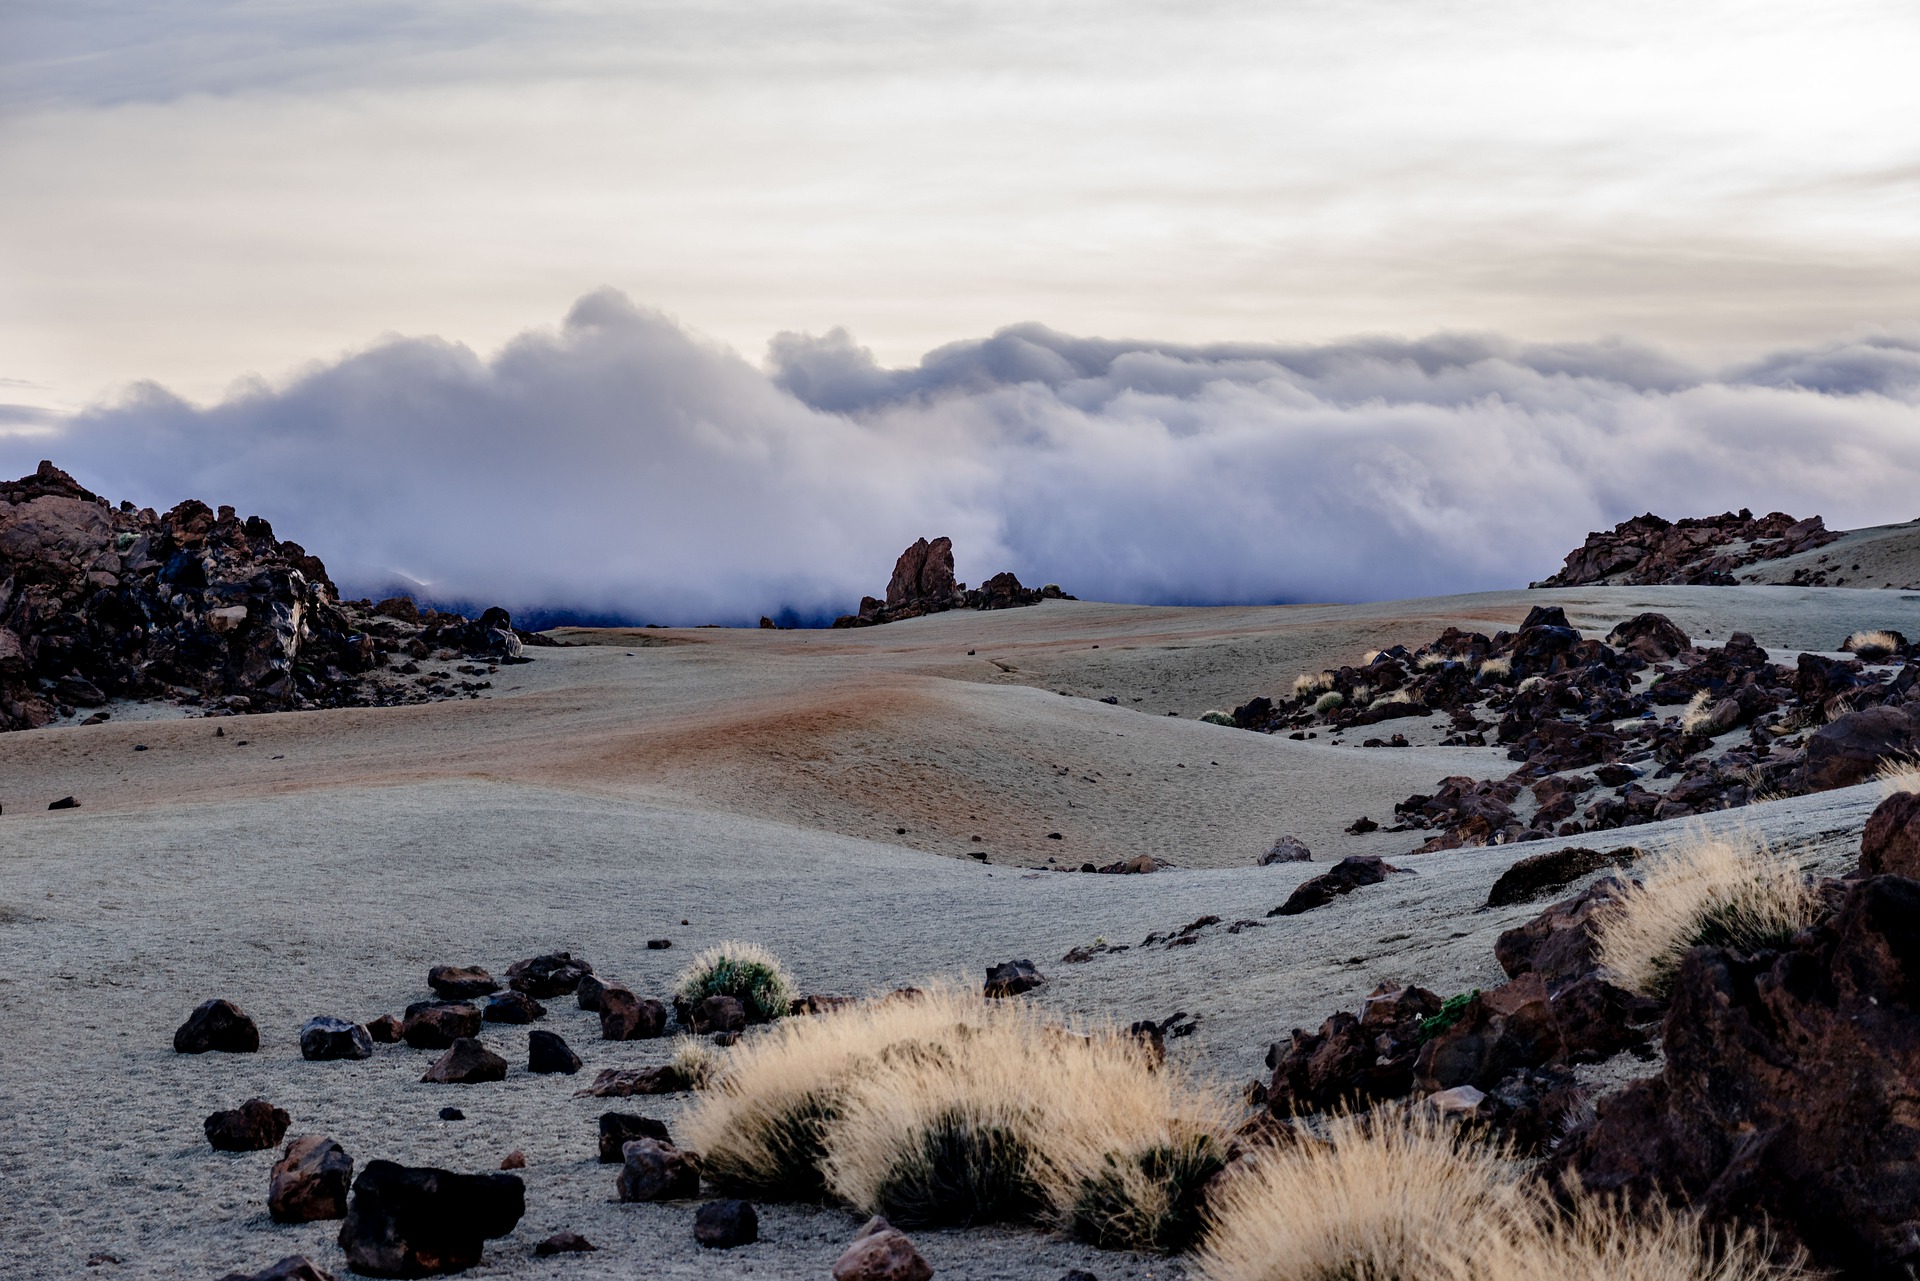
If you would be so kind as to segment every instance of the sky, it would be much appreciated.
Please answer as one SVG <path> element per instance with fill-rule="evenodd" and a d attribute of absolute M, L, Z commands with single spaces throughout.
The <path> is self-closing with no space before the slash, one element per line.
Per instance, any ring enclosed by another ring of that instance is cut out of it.
<path fill-rule="evenodd" d="M 415 0 L 13 0 L 0 7 L 0 463 L 55 457 L 102 491 L 164 506 L 187 495 L 257 507 L 360 585 L 404 578 L 441 592 L 689 620 L 851 608 L 914 535 L 951 533 L 974 581 L 1002 568 L 1117 600 L 1352 598 L 1509 585 L 1548 573 L 1587 530 L 1641 511 L 1777 505 L 1854 524 L 1907 519 L 1920 319 L 1920 12 L 1909 3 L 1388 0 L 960 3 Z M 468 516 L 518 501 L 509 547 Z"/>

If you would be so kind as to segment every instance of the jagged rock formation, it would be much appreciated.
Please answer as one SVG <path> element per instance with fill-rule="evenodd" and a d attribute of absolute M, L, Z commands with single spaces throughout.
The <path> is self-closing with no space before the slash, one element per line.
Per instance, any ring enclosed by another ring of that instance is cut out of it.
<path fill-rule="evenodd" d="M 995 575 L 979 588 L 971 590 L 956 580 L 951 540 L 943 536 L 930 541 L 921 538 L 900 555 L 890 579 L 885 600 L 863 596 L 858 613 L 839 617 L 832 626 L 839 628 L 870 626 L 961 608 L 998 609 L 1032 605 L 1046 599 L 1074 599 L 1052 583 L 1036 590 L 1023 587 L 1011 571 Z"/>
<path fill-rule="evenodd" d="M 1779 511 L 1757 519 L 1746 508 L 1737 513 L 1671 522 L 1650 513 L 1623 522 L 1610 531 L 1591 532 L 1583 546 L 1568 554 L 1563 569 L 1548 578 L 1531 584 L 1534 588 L 1569 587 L 1596 584 L 1649 585 L 1658 584 L 1735 585 L 1734 570 L 1763 560 L 1779 559 L 1828 544 L 1841 536 L 1826 529 L 1819 515 L 1799 520 Z"/>
<path fill-rule="evenodd" d="M 399 676 L 420 671 L 404 660 L 451 651 L 495 662 L 517 661 L 528 638 L 515 633 L 505 610 L 490 609 L 478 620 L 417 609 L 411 600 L 341 602 L 322 562 L 297 543 L 278 539 L 268 521 L 188 499 L 162 515 L 124 502 L 115 508 L 46 461 L 33 475 L 0 485 L 0 729 L 37 728 L 119 698 L 169 699 L 214 710 L 251 711 L 390 704 L 475 693 L 483 684 L 449 681 L 442 672 L 405 684 L 385 669 L 391 656 L 404 661 Z"/>

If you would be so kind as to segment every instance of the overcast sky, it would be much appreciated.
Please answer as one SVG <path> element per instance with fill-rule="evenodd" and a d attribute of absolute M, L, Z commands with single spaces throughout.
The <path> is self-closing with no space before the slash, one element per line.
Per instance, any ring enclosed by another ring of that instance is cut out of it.
<path fill-rule="evenodd" d="M 55 455 L 118 497 L 248 502 L 367 581 L 395 573 L 459 590 L 655 601 L 685 616 L 772 601 L 814 611 L 881 583 L 897 545 L 919 533 L 954 533 L 976 578 L 1003 567 L 1130 599 L 1350 596 L 1501 585 L 1549 570 L 1586 529 L 1649 508 L 1785 505 L 1847 523 L 1911 519 L 1920 321 L 1920 6 L 1890 2 L 1431 0 L 1076 2 L 625 0 L 8 0 L 0 5 L 0 463 Z M 679 505 L 701 546 L 620 545 L 630 507 Z M 520 499 L 518 552 L 473 553 L 477 494 Z M 1513 450 L 1532 461 L 1526 501 L 1492 482 Z M 1228 526 L 1213 489 L 1258 481 Z M 569 511 L 583 475 L 607 511 Z"/>

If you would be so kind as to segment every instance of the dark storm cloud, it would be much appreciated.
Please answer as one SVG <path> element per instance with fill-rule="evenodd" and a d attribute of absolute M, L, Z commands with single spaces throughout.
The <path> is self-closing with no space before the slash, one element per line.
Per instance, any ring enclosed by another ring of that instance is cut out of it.
<path fill-rule="evenodd" d="M 153 388 L 70 421 L 57 439 L 0 437 L 0 460 L 20 472 L 48 453 L 99 491 L 162 506 L 190 495 L 260 513 L 322 554 L 349 588 L 372 591 L 407 576 L 441 597 L 676 622 L 741 621 L 785 608 L 813 618 L 845 609 L 883 584 L 897 550 L 918 535 L 953 535 L 968 580 L 1006 568 L 1092 598 L 1150 602 L 1239 602 L 1381 598 L 1514 586 L 1549 573 L 1586 532 L 1648 509 L 1678 516 L 1746 506 L 1826 515 L 1837 527 L 1908 518 L 1920 467 L 1920 389 L 1911 346 L 1871 339 L 1761 360 L 1731 374 L 1708 374 L 1631 344 L 1531 345 L 1472 335 L 1305 346 L 1184 345 L 1078 339 L 1029 324 L 932 352 L 914 369 L 885 370 L 844 333 L 777 338 L 764 371 L 609 292 L 582 298 L 557 333 L 527 333 L 490 360 L 438 339 L 393 339 L 276 388 L 258 386 L 202 409 Z"/>

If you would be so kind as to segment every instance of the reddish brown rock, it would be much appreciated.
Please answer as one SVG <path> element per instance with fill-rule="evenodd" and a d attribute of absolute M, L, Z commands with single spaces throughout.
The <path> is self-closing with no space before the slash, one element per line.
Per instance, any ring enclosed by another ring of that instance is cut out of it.
<path fill-rule="evenodd" d="M 1861 870 L 1869 875 L 1890 874 L 1920 879 L 1920 792 L 1897 792 L 1881 802 L 1870 816 L 1864 830 L 1861 848 Z"/>
<path fill-rule="evenodd" d="M 622 1150 L 623 1168 L 616 1182 L 618 1199 L 623 1202 L 642 1202 L 686 1199 L 697 1195 L 699 1190 L 699 1169 L 694 1157 L 664 1142 L 649 1137 L 627 1141 Z"/>
<path fill-rule="evenodd" d="M 272 1220 L 279 1223 L 296 1223 L 345 1218 L 353 1168 L 352 1158 L 331 1138 L 307 1134 L 292 1141 L 271 1171 L 267 1206 Z"/>
<path fill-rule="evenodd" d="M 429 1167 L 403 1167 L 389 1160 L 371 1161 L 354 1182 L 348 1212 L 338 1238 L 353 1271 L 377 1277 L 416 1277 L 467 1270 L 481 1262 L 485 1240 L 509 1234 L 525 1212 L 525 1188 L 520 1177 L 507 1173 L 465 1174 Z"/>
<path fill-rule="evenodd" d="M 864 1226 L 833 1266 L 832 1281 L 929 1281 L 934 1272 L 906 1235 L 893 1227 L 883 1218 L 876 1216 Z"/>
<path fill-rule="evenodd" d="M 507 971 L 508 986 L 535 999 L 547 999 L 576 992 L 582 980 L 593 972 L 593 966 L 583 959 L 574 958 L 568 952 L 556 952 L 515 962 Z"/>
<path fill-rule="evenodd" d="M 194 1054 L 209 1052 L 244 1053 L 257 1052 L 260 1044 L 258 1030 L 252 1019 L 231 1002 L 215 998 L 198 1006 L 174 1035 L 173 1046 L 176 1052 Z"/>
<path fill-rule="evenodd" d="M 1498 878 L 1488 894 L 1486 907 L 1499 907 L 1531 901 L 1561 889 L 1572 882 L 1603 868 L 1628 866 L 1639 857 L 1639 850 L 1630 846 L 1604 853 L 1588 848 L 1572 847 L 1522 858 L 1513 864 Z"/>
<path fill-rule="evenodd" d="M 633 1069 L 602 1069 L 590 1086 L 576 1092 L 575 1097 L 624 1097 L 676 1093 L 691 1088 L 679 1070 L 670 1065 Z"/>
<path fill-rule="evenodd" d="M 1021 994 L 1043 985 L 1046 981 L 1030 960 L 1021 959 L 1008 961 L 988 968 L 984 991 L 988 998 L 1003 998 Z"/>
<path fill-rule="evenodd" d="M 650 1138 L 662 1143 L 671 1145 L 672 1141 L 667 1127 L 661 1122 L 638 1114 L 609 1112 L 601 1115 L 598 1122 L 598 1157 L 600 1164 L 621 1163 L 625 1144 L 638 1138 Z"/>
<path fill-rule="evenodd" d="M 492 996 L 483 1011 L 483 1020 L 490 1022 L 525 1025 L 545 1016 L 546 1009 L 524 992 L 512 991 Z"/>
<path fill-rule="evenodd" d="M 724 995 L 712 995 L 692 1004 L 689 1013 L 689 1026 L 695 1035 L 744 1032 L 747 1022 L 745 1007 L 739 999 Z"/>
<path fill-rule="evenodd" d="M 1270 1046 L 1266 1065 L 1274 1071 L 1267 1092 L 1268 1107 L 1275 1116 L 1303 1115 L 1343 1106 L 1362 1107 L 1374 1101 L 1402 1096 L 1411 1088 L 1422 1023 L 1441 1011 L 1442 1001 L 1435 993 L 1416 987 L 1394 988 L 1382 985 L 1367 998 L 1359 1015 L 1341 1012 L 1329 1017 L 1315 1034 L 1294 1028 L 1288 1041 Z"/>
<path fill-rule="evenodd" d="M 265 1150 L 277 1146 L 290 1124 L 290 1115 L 259 1097 L 247 1101 L 238 1108 L 213 1112 L 202 1124 L 208 1141 L 215 1150 L 237 1152 Z"/>
<path fill-rule="evenodd" d="M 608 987 L 600 993 L 602 1039 L 615 1041 L 658 1038 L 666 1034 L 668 1015 L 666 1007 L 660 1002 L 651 998 L 639 998 L 624 987 Z"/>
<path fill-rule="evenodd" d="M 694 1234 L 697 1243 L 707 1249 L 731 1249 L 758 1241 L 758 1216 L 752 1204 L 743 1200 L 725 1199 L 705 1203 L 699 1207 L 695 1217 Z"/>
<path fill-rule="evenodd" d="M 508 1062 L 470 1037 L 457 1038 L 420 1079 L 425 1083 L 475 1084 L 505 1080 L 508 1068 Z"/>
<path fill-rule="evenodd" d="M 499 991 L 502 985 L 483 968 L 438 965 L 430 968 L 427 978 L 428 984 L 441 999 L 451 1001 L 464 1001 Z"/>
<path fill-rule="evenodd" d="M 371 1039 L 376 1043 L 395 1044 L 402 1040 L 404 1025 L 402 1020 L 397 1016 L 386 1014 L 371 1020 L 366 1026 Z"/>
<path fill-rule="evenodd" d="M 1361 887 L 1381 883 L 1391 874 L 1411 874 L 1374 856 L 1349 856 L 1325 873 L 1302 882 L 1283 904 L 1268 913 L 1268 917 L 1296 915 L 1332 902 L 1335 897 L 1348 894 Z"/>
<path fill-rule="evenodd" d="M 1807 740 L 1805 761 L 1793 778 L 1797 790 L 1816 791 L 1849 786 L 1871 779 L 1883 763 L 1912 757 L 1920 748 L 1920 705 L 1881 705 L 1843 714 L 1814 732 Z"/>
<path fill-rule="evenodd" d="M 429 1001 L 408 1006 L 401 1034 L 406 1043 L 418 1049 L 444 1049 L 462 1037 L 473 1037 L 481 1030 L 482 1018 L 479 1008 L 464 1002 Z"/>
<path fill-rule="evenodd" d="M 591 1252 L 598 1249 L 585 1238 L 574 1232 L 560 1232 L 543 1239 L 534 1248 L 535 1255 L 539 1257 L 549 1257 L 557 1254 L 577 1252 Z"/>

